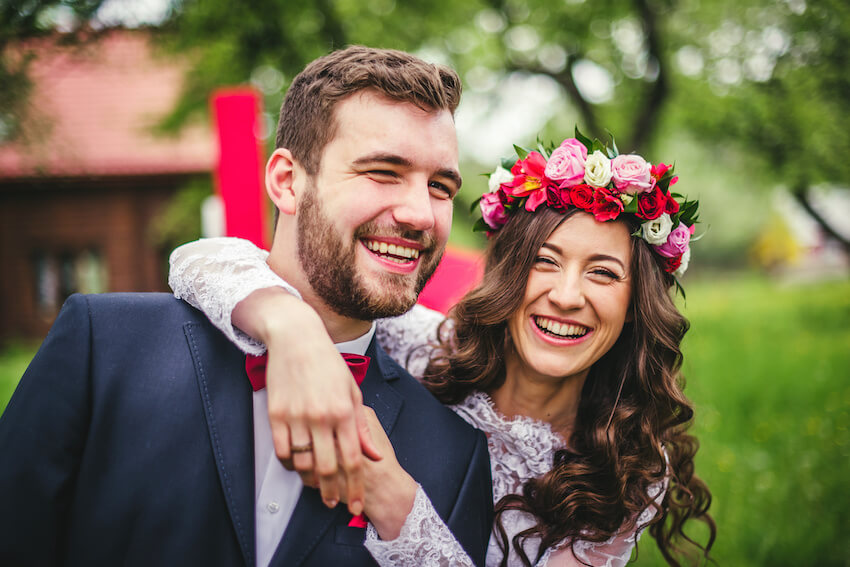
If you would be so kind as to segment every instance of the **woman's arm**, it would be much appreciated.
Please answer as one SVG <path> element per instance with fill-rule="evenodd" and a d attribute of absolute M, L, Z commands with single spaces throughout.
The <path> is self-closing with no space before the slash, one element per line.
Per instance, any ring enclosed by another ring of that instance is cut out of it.
<path fill-rule="evenodd" d="M 365 408 L 367 423 L 376 445 L 385 456 L 379 463 L 368 460 L 365 465 L 366 493 L 366 514 L 369 520 L 365 545 L 378 564 L 384 567 L 473 567 L 473 562 L 437 513 L 424 491 L 402 468 L 396 460 L 392 446 L 384 431 L 371 408 Z"/>

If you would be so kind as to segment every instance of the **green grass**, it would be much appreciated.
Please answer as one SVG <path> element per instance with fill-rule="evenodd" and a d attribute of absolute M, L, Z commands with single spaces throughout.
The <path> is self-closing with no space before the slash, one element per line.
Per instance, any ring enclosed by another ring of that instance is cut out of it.
<path fill-rule="evenodd" d="M 36 352 L 38 345 L 30 342 L 17 342 L 17 341 L 5 346 L 0 352 L 0 413 L 3 412 L 16 387 L 19 380 Z"/>
<path fill-rule="evenodd" d="M 785 286 L 754 278 L 703 281 L 688 285 L 688 301 L 683 310 L 693 324 L 684 344 L 686 393 L 697 406 L 694 431 L 701 441 L 696 470 L 713 492 L 712 513 L 718 524 L 718 539 L 712 554 L 718 565 L 748 566 L 850 565 L 850 385 L 850 281 L 803 285 Z M 644 538 L 638 565 L 664 565 L 651 538 Z"/>
<path fill-rule="evenodd" d="M 718 524 L 718 539 L 712 555 L 720 566 L 850 566 L 850 337 L 850 281 L 789 286 L 754 277 L 686 281 L 688 300 L 682 309 L 693 324 L 684 344 L 686 392 L 696 405 L 695 431 L 701 442 L 696 471 L 707 482 L 713 494 L 712 512 Z M 20 343 L 0 352 L 0 409 L 4 407 L 35 348 Z M 641 541 L 638 566 L 664 565 L 651 538 L 647 534 Z"/>

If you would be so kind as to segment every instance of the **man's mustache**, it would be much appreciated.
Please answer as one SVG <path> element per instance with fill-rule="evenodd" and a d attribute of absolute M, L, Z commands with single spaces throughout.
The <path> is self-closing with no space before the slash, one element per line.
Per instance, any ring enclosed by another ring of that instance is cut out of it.
<path fill-rule="evenodd" d="M 355 232 L 354 237 L 359 240 L 366 237 L 383 238 L 399 238 L 413 242 L 422 247 L 421 253 L 432 253 L 437 247 L 437 241 L 433 234 L 429 232 L 421 231 L 405 230 L 392 227 L 380 226 L 373 223 L 368 223 L 359 227 Z"/>

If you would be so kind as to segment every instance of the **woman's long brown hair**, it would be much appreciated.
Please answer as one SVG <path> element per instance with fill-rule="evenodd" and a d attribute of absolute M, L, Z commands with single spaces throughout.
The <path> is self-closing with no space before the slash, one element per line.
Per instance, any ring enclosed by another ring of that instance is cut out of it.
<path fill-rule="evenodd" d="M 707 557 L 717 530 L 708 510 L 712 496 L 704 483 L 694 473 L 694 457 L 699 444 L 687 431 L 693 416 L 693 407 L 682 391 L 680 343 L 689 326 L 669 296 L 673 278 L 663 270 L 646 241 L 632 238 L 632 297 L 629 319 L 615 344 L 591 369 L 582 390 L 575 428 L 568 442 L 570 449 L 556 451 L 552 471 L 525 483 L 521 494 L 507 495 L 497 503 L 495 528 L 504 554 L 502 565 L 507 565 L 509 545 L 513 547 L 525 565 L 529 567 L 549 548 L 564 540 L 602 542 L 621 531 L 634 531 L 641 512 L 653 505 L 659 512 L 648 526 L 668 564 L 678 566 L 685 560 L 694 564 Z M 492 238 L 487 253 L 483 283 L 467 294 L 449 314 L 453 327 L 441 329 L 439 345 L 425 373 L 426 387 L 445 404 L 458 403 L 475 391 L 492 392 L 505 381 L 505 353 L 512 348 L 507 330 L 507 319 L 521 306 L 529 273 L 543 242 L 575 209 L 562 213 L 543 207 L 533 214 L 520 211 Z M 501 520 L 507 510 L 520 510 L 534 515 L 538 523 L 508 539 Z M 702 545 L 685 534 L 682 527 L 688 519 L 698 519 L 708 524 L 708 541 Z M 651 485 L 662 482 L 667 477 L 670 483 L 659 507 L 648 492 Z M 531 536 L 542 539 L 537 558 L 528 558 L 521 544 Z"/>

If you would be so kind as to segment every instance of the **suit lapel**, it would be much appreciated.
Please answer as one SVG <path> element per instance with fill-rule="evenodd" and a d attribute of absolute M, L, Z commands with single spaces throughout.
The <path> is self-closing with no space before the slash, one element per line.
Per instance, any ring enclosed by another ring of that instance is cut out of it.
<path fill-rule="evenodd" d="M 284 565 L 296 567 L 302 564 L 334 523 L 348 522 L 350 517 L 345 505 L 341 504 L 332 510 L 323 505 L 318 490 L 305 488 L 302 492 L 291 519 L 271 562 L 271 565 Z M 371 359 L 368 370 L 361 387 L 365 404 L 373 408 L 388 437 L 393 429 L 403 404 L 403 399 L 388 383 L 399 378 L 397 367 L 373 338 L 366 352 Z"/>
<path fill-rule="evenodd" d="M 184 329 L 191 353 L 201 396 L 211 444 L 222 490 L 246 565 L 255 566 L 255 520 L 253 416 L 253 404 L 250 385 L 244 371 L 244 356 L 221 335 L 198 323 L 186 323 Z"/>

